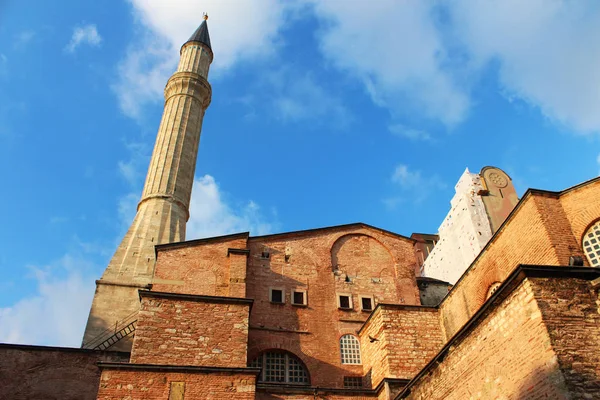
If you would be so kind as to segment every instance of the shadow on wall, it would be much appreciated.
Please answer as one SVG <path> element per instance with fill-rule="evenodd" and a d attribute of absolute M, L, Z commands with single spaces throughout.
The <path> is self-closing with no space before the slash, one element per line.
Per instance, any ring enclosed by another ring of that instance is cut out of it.
<path fill-rule="evenodd" d="M 90 315 L 88 321 L 88 326 L 92 326 L 96 328 L 99 334 L 92 338 L 82 343 L 81 347 L 87 349 L 117 351 L 130 352 L 133 344 L 134 333 L 134 329 L 137 318 L 137 312 L 131 314 L 126 318 L 109 327 L 104 319 Z"/>
<path fill-rule="evenodd" d="M 315 294 L 306 306 L 296 306 L 291 304 L 291 289 L 305 286 L 305 283 L 265 268 L 259 275 L 268 275 L 261 278 L 253 277 L 248 285 L 248 297 L 254 298 L 254 304 L 251 312 L 248 345 L 248 364 L 266 351 L 279 351 L 288 352 L 299 358 L 305 364 L 309 377 L 310 386 L 331 387 L 343 388 L 343 376 L 363 376 L 363 365 L 348 365 L 347 369 L 332 364 L 331 358 L 339 358 L 339 335 L 346 333 L 356 333 L 362 324 L 356 324 L 356 329 L 351 332 L 340 330 L 336 311 L 331 311 L 331 305 L 323 304 L 323 301 L 315 301 L 321 294 L 325 298 L 333 295 L 333 282 L 321 281 L 322 287 L 310 287 Z M 274 304 L 269 300 L 266 288 L 270 283 L 274 287 L 285 288 L 286 300 L 284 304 Z M 276 395 L 270 396 L 262 392 L 260 399 L 276 399 Z M 333 276 L 329 268 L 324 268 L 327 275 Z M 326 360 L 325 354 L 329 354 L 330 361 Z"/>
<path fill-rule="evenodd" d="M 595 397 L 574 396 L 567 389 L 563 375 L 558 368 L 538 368 L 527 375 L 524 380 L 515 392 L 516 394 L 515 399 L 531 400 L 544 398 L 545 399 L 565 400 L 575 398 L 599 398 Z M 502 382 L 494 383 L 502 391 L 497 394 L 506 396 L 506 391 L 501 389 L 504 387 Z"/>

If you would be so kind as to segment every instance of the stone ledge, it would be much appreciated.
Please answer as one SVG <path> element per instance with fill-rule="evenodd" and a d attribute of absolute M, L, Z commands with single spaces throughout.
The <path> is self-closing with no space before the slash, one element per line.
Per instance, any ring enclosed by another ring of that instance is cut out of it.
<path fill-rule="evenodd" d="M 170 299 L 191 301 L 198 302 L 214 303 L 237 304 L 245 304 L 251 307 L 254 301 L 253 299 L 232 297 L 199 295 L 185 294 L 166 292 L 161 292 L 142 290 L 138 290 L 140 299 L 144 297 L 165 298 Z"/>
<path fill-rule="evenodd" d="M 183 365 L 149 364 L 118 363 L 110 362 L 98 362 L 97 365 L 102 369 L 134 370 L 152 371 L 171 372 L 207 373 L 246 373 L 256 375 L 260 373 L 261 368 L 241 367 L 221 367 L 203 366 Z"/>

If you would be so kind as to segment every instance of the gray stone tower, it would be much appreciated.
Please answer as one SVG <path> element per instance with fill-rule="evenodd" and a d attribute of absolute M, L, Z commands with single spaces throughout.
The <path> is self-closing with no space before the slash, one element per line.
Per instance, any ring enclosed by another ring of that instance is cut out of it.
<path fill-rule="evenodd" d="M 211 99 L 211 87 L 207 80 L 210 64 L 214 60 L 205 16 L 203 22 L 181 49 L 178 68 L 168 81 L 164 91 L 165 101 L 164 110 L 141 198 L 132 224 L 119 246 L 100 280 L 96 281 L 96 290 L 83 339 L 82 348 L 108 348 L 128 351 L 131 346 L 131 338 L 127 337 L 128 325 L 133 326 L 139 306 L 138 290 L 151 285 L 155 263 L 154 245 L 185 240 L 186 223 L 189 217 L 189 207 L 203 117 Z M 124 338 L 113 337 L 119 330 Z"/>

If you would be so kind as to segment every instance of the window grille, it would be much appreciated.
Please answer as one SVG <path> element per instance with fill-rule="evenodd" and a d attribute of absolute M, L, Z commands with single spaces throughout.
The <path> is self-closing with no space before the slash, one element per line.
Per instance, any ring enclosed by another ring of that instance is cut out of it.
<path fill-rule="evenodd" d="M 584 237 L 583 246 L 584 250 L 589 261 L 591 266 L 596 267 L 600 267 L 600 221 L 598 221 L 587 231 Z"/>
<path fill-rule="evenodd" d="M 347 388 L 362 388 L 362 377 L 356 376 L 344 376 L 344 387 Z"/>
<path fill-rule="evenodd" d="M 491 297 L 501 285 L 501 282 L 495 282 L 489 287 L 488 292 L 486 298 L 487 299 Z"/>
<path fill-rule="evenodd" d="M 280 352 L 265 352 L 253 360 L 248 366 L 262 369 L 258 377 L 258 382 L 279 383 L 288 383 L 305 385 L 309 384 L 308 374 L 304 365 L 299 359 L 290 353 Z"/>
<path fill-rule="evenodd" d="M 360 346 L 360 342 L 355 336 L 348 334 L 341 337 L 340 340 L 341 364 L 361 364 Z"/>

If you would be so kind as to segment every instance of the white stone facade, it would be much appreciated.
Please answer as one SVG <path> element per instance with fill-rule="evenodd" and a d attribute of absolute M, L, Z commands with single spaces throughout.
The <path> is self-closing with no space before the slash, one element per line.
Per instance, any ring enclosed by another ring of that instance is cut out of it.
<path fill-rule="evenodd" d="M 486 189 L 479 174 L 470 173 L 467 168 L 454 188 L 456 192 L 451 201 L 451 209 L 440 226 L 439 231 L 440 239 L 426 260 L 423 266 L 423 276 L 434 278 L 454 284 L 460 277 L 484 247 L 493 234 L 482 197 L 478 193 Z"/>

